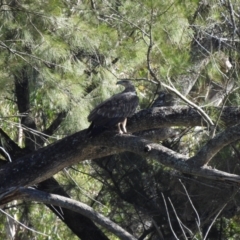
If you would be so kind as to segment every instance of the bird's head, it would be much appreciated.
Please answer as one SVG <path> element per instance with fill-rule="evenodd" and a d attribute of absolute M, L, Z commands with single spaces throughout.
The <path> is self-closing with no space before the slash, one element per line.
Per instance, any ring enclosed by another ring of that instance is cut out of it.
<path fill-rule="evenodd" d="M 124 79 L 121 80 L 116 83 L 118 85 L 123 85 L 124 87 L 133 86 L 133 83 L 132 85 L 131 81 Z"/>
<path fill-rule="evenodd" d="M 136 92 L 134 85 L 131 83 L 132 82 L 126 79 L 121 79 L 121 80 L 116 83 L 116 84 L 124 86 L 125 88 L 124 92 L 133 92 L 137 93 Z"/>

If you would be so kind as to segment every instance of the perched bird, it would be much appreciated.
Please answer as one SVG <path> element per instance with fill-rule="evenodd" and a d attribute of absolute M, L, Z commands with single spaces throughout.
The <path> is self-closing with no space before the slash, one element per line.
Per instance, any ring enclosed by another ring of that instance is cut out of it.
<path fill-rule="evenodd" d="M 139 101 L 134 85 L 128 80 L 121 80 L 116 83 L 125 87 L 124 91 L 115 95 L 96 106 L 90 113 L 88 117 L 88 121 L 92 122 L 87 131 L 87 135 L 90 137 L 95 136 L 99 134 L 105 130 L 117 125 L 118 127 L 118 131 L 120 134 L 127 133 L 126 125 L 127 121 L 127 117 L 129 117 L 133 115 L 138 105 Z"/>
<path fill-rule="evenodd" d="M 174 106 L 176 102 L 176 97 L 174 97 L 174 95 L 165 91 L 160 91 L 158 94 L 158 96 L 154 102 L 153 103 L 151 107 L 153 108 L 154 107 L 159 107 L 170 106 Z"/>

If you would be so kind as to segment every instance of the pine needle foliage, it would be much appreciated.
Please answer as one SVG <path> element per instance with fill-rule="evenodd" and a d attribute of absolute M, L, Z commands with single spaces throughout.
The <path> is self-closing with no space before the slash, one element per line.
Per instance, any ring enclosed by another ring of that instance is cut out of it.
<path fill-rule="evenodd" d="M 231 16 L 231 9 L 225 1 L 180 1 L 151 0 L 73 1 L 54 0 L 46 1 L 8 1 L 4 0 L 0 6 L 0 94 L 0 109 L 1 127 L 17 142 L 21 137 L 21 117 L 16 105 L 15 80 L 27 79 L 29 90 L 29 109 L 39 130 L 45 131 L 61 112 L 67 112 L 67 116 L 54 134 L 57 139 L 88 127 L 87 116 L 94 106 L 122 89 L 115 84 L 118 78 L 132 78 L 136 87 L 141 101 L 141 107 L 149 107 L 160 90 L 165 90 L 159 83 L 164 83 L 175 88 L 200 107 L 213 104 L 214 91 L 218 88 L 224 93 L 217 96 L 218 106 L 231 105 L 239 105 L 239 33 L 233 31 L 234 23 L 230 18 L 234 15 L 235 27 L 239 25 L 239 1 L 230 1 L 236 14 Z M 220 198 L 220 191 L 205 180 L 197 184 L 195 179 L 162 166 L 153 159 L 147 160 L 129 152 L 104 158 L 91 164 L 89 160 L 73 169 L 67 169 L 73 179 L 63 174 L 57 176 L 58 180 L 73 197 L 88 204 L 113 220 L 139 238 L 150 232 L 148 238 L 153 239 L 159 237 L 157 229 L 161 230 L 167 239 L 172 237 L 161 193 L 172 199 L 178 213 L 182 214 L 187 200 L 179 189 L 183 189 L 178 181 L 179 177 L 183 178 L 203 221 L 203 228 L 210 225 L 217 197 L 219 207 L 224 201 L 224 197 L 229 195 L 229 189 L 224 187 L 224 195 Z M 56 239 L 74 239 L 70 232 L 45 208 L 34 204 L 29 207 L 28 224 Z M 161 143 L 177 152 L 192 156 L 209 138 L 206 128 L 190 129 L 177 128 L 184 133 L 179 138 L 166 140 Z M 238 172 L 237 151 L 232 147 L 221 151 L 214 163 L 221 169 L 229 168 L 233 172 Z M 226 239 L 235 236 L 227 230 L 228 225 L 233 228 L 237 236 L 239 228 L 239 220 L 234 210 L 235 218 L 227 217 L 233 204 L 229 203 L 229 209 L 223 210 L 224 222 L 224 232 Z M 221 131 L 226 127 L 218 119 L 217 112 L 206 110 L 217 126 L 217 131 Z M 231 56 L 233 68 L 226 73 L 222 68 L 222 57 Z M 23 230 L 19 236 L 41 239 L 47 239 L 39 235 Z M 5 238 L 4 233 L 6 220 L 1 215 L 0 224 L 0 238 Z M 12 208 L 10 212 L 20 220 L 23 215 L 23 209 Z M 195 218 L 188 227 L 197 232 Z M 233 82 L 234 89 L 229 92 L 226 85 Z M 173 221 L 177 225 L 174 213 L 170 210 Z M 216 224 L 216 229 L 220 229 L 219 219 Z M 152 71 L 159 82 L 154 79 Z M 108 233 L 111 239 L 116 238 Z M 202 236 L 199 232 L 194 236 Z M 236 143 L 235 149 L 240 146 Z M 55 141 L 54 137 L 49 142 Z M 224 161 L 230 156 L 229 161 Z"/>

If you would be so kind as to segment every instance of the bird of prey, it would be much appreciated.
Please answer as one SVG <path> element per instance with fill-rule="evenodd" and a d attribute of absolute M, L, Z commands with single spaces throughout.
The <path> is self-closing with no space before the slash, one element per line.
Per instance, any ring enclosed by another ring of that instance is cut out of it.
<path fill-rule="evenodd" d="M 105 130 L 117 125 L 118 127 L 118 131 L 120 134 L 127 133 L 126 125 L 127 121 L 127 118 L 133 115 L 138 105 L 139 101 L 134 85 L 128 80 L 121 80 L 116 83 L 125 87 L 124 91 L 113 96 L 96 106 L 90 113 L 88 117 L 88 121 L 92 122 L 87 131 L 87 135 L 90 137 L 96 136 Z"/>

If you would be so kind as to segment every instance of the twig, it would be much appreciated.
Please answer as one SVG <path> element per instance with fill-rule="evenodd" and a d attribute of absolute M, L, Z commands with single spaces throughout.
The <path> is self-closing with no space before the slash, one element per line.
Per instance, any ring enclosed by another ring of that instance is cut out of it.
<path fill-rule="evenodd" d="M 229 92 L 226 91 L 226 95 L 224 97 L 222 104 L 221 109 L 218 115 L 215 126 L 212 133 L 214 134 L 211 136 L 215 136 L 215 133 L 219 122 L 224 108 L 225 104 L 227 101 L 230 93 L 234 91 L 233 90 Z M 225 90 L 227 90 L 227 88 L 228 84 L 230 80 L 229 78 L 226 84 Z"/>
<path fill-rule="evenodd" d="M 0 211 L 13 220 L 19 224 L 23 227 L 35 233 L 48 237 L 50 237 L 50 235 L 45 234 L 41 232 L 35 230 L 31 228 L 30 228 L 24 224 L 20 222 L 13 217 L 5 211 L 0 208 Z"/>
<path fill-rule="evenodd" d="M 233 7 L 231 1 L 232 0 L 228 0 L 228 3 L 230 15 L 233 27 L 233 31 L 232 38 L 234 41 L 234 36 L 237 31 L 236 30 L 236 26 L 234 16 L 234 12 Z"/>
<path fill-rule="evenodd" d="M 170 228 L 175 238 L 175 239 L 179 240 L 179 239 L 173 229 L 172 226 L 169 214 L 167 205 L 165 199 L 164 195 L 165 194 L 161 193 L 164 203 L 167 215 Z"/>
<path fill-rule="evenodd" d="M 63 171 L 66 175 L 66 176 L 70 178 L 70 179 L 77 187 L 84 195 L 85 196 L 94 202 L 99 204 L 104 207 L 108 207 L 90 196 L 87 192 L 86 193 L 84 189 L 83 191 L 83 187 L 82 189 L 76 181 L 75 181 L 66 168 L 64 168 Z"/>
<path fill-rule="evenodd" d="M 200 236 L 201 234 L 202 236 L 201 228 L 200 230 L 201 226 L 201 221 L 198 213 L 191 199 L 185 186 L 182 182 L 180 178 L 179 181 L 183 187 L 189 201 L 197 217 L 197 221 L 196 221 Z"/>
<path fill-rule="evenodd" d="M 0 147 L 1 150 L 7 155 L 9 162 L 12 162 L 11 158 L 7 151 L 2 147 Z"/>
<path fill-rule="evenodd" d="M 154 219 L 152 217 L 152 220 L 153 224 L 157 231 L 157 232 L 162 240 L 163 239 L 164 239 L 162 232 L 160 230 L 158 225 Z"/>
<path fill-rule="evenodd" d="M 204 240 L 208 239 L 207 238 L 207 236 L 209 232 L 212 227 L 212 225 L 213 225 L 220 214 L 226 206 L 233 198 L 238 192 L 239 191 L 239 187 L 232 195 L 229 199 L 222 207 L 215 217 L 214 218 L 209 227 L 208 228 L 208 229 L 203 239 Z"/>
<path fill-rule="evenodd" d="M 185 102 L 191 106 L 196 109 L 203 118 L 210 126 L 210 128 L 214 126 L 214 124 L 210 117 L 198 106 L 194 103 L 189 100 L 184 96 L 176 89 L 169 86 L 163 83 L 161 83 L 162 86 L 174 93 Z"/>
<path fill-rule="evenodd" d="M 185 232 L 183 228 L 183 225 L 179 217 L 178 216 L 174 206 L 170 198 L 168 196 L 168 199 L 171 205 L 177 220 L 179 225 L 186 240 L 188 239 Z M 189 231 L 190 233 L 191 231 L 191 230 L 187 228 Z"/>
<path fill-rule="evenodd" d="M 150 41 L 147 52 L 147 64 L 148 70 L 150 74 L 154 80 L 156 82 L 161 86 L 165 87 L 166 88 L 177 95 L 178 96 L 185 102 L 196 109 L 207 123 L 210 125 L 210 131 L 214 124 L 210 117 L 199 107 L 194 103 L 189 100 L 184 96 L 175 88 L 169 86 L 159 81 L 159 80 L 156 75 L 153 71 L 151 67 L 150 55 L 152 48 L 153 44 L 152 39 L 152 28 L 151 30 L 152 25 L 150 23 L 150 34 L 149 39 Z M 168 77 L 168 81 L 171 82 L 169 78 Z M 209 53 L 207 50 L 206 51 Z M 152 22 L 152 19 L 151 20 Z"/>

